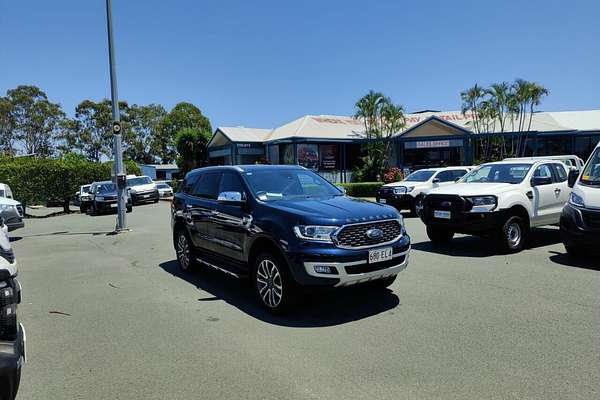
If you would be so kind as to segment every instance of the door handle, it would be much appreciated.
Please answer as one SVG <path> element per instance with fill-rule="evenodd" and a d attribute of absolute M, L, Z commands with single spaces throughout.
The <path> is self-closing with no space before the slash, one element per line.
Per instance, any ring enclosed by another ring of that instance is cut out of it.
<path fill-rule="evenodd" d="M 556 188 L 555 191 L 556 194 L 560 194 L 561 190 L 560 188 Z"/>

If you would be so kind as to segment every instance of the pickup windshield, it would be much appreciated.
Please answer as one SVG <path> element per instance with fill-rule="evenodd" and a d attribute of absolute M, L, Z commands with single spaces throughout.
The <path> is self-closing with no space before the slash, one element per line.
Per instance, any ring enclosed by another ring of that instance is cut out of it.
<path fill-rule="evenodd" d="M 505 183 L 516 184 L 521 183 L 531 167 L 531 164 L 486 164 L 464 176 L 459 182 L 466 183 Z"/>
<path fill-rule="evenodd" d="M 580 181 L 582 184 L 595 186 L 600 185 L 600 148 L 597 148 L 590 158 L 585 167 L 581 176 Z"/>
<path fill-rule="evenodd" d="M 108 183 L 110 184 L 103 184 L 99 185 L 97 190 L 99 194 L 100 193 L 105 193 L 112 192 L 116 191 L 116 185 L 112 183 Z"/>
<path fill-rule="evenodd" d="M 423 170 L 419 170 L 421 171 L 416 171 L 410 174 L 405 180 L 405 181 L 418 182 L 425 182 L 429 180 L 435 173 L 437 171 Z"/>
<path fill-rule="evenodd" d="M 148 177 L 137 177 L 135 178 L 127 179 L 127 183 L 129 187 L 134 186 L 148 184 L 152 183 L 152 180 Z"/>
<path fill-rule="evenodd" d="M 333 185 L 318 175 L 310 171 L 304 170 L 287 169 L 283 170 L 271 169 L 267 170 L 245 172 L 245 177 L 251 189 L 256 197 L 262 201 L 287 200 L 294 199 L 323 198 L 342 195 L 343 193 Z"/>

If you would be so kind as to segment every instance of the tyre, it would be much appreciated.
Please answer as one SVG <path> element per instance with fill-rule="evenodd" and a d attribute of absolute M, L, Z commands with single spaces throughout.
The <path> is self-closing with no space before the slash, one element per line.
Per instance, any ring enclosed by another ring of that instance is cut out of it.
<path fill-rule="evenodd" d="M 527 235 L 527 227 L 523 219 L 518 216 L 513 216 L 508 218 L 501 228 L 498 236 L 499 238 L 499 243 L 504 251 L 511 252 L 520 252 L 525 246 Z"/>
<path fill-rule="evenodd" d="M 79 208 L 80 208 L 80 212 L 81 214 L 85 214 L 87 212 L 87 208 L 83 205 L 81 204 Z"/>
<path fill-rule="evenodd" d="M 176 252 L 177 259 L 181 270 L 185 272 L 189 272 L 193 270 L 198 267 L 198 262 L 196 259 L 194 250 L 191 242 L 187 233 L 184 229 L 178 229 L 175 234 L 174 240 L 174 244 Z"/>
<path fill-rule="evenodd" d="M 447 229 L 429 226 L 426 227 L 427 235 L 431 241 L 435 244 L 442 244 L 449 243 L 452 239 L 455 234 Z"/>
<path fill-rule="evenodd" d="M 131 213 L 132 212 L 132 208 L 134 208 L 130 205 L 128 205 L 126 209 L 127 214 L 128 213 Z"/>
<path fill-rule="evenodd" d="M 284 260 L 271 252 L 266 252 L 259 255 L 254 262 L 254 267 L 253 282 L 258 300 L 262 307 L 272 313 L 280 313 L 290 308 L 296 299 L 297 287 L 292 277 Z"/>
<path fill-rule="evenodd" d="M 564 246 L 569 256 L 576 258 L 580 257 L 582 254 L 581 248 L 577 246 L 567 242 L 563 242 Z"/>
<path fill-rule="evenodd" d="M 90 214 L 94 216 L 97 215 L 98 215 L 98 211 L 95 203 L 96 202 L 92 203 L 91 207 Z"/>
<path fill-rule="evenodd" d="M 414 210 L 414 214 L 419 217 L 422 215 L 421 214 L 423 207 L 423 203 L 424 197 L 420 195 L 415 199 Z"/>

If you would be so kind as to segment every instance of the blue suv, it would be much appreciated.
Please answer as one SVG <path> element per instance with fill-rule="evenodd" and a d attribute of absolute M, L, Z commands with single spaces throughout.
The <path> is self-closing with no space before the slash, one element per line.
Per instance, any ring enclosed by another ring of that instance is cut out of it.
<path fill-rule="evenodd" d="M 188 172 L 172 203 L 172 223 L 173 241 L 180 267 L 186 271 L 200 265 L 210 267 L 238 278 L 249 277 L 261 304 L 271 312 L 281 311 L 293 304 L 301 287 L 338 287 L 365 283 L 378 290 L 390 286 L 399 272 L 406 268 L 410 249 L 410 239 L 405 230 L 402 217 L 393 207 L 348 197 L 341 190 L 310 170 L 297 166 L 250 165 L 246 166 L 207 167 Z"/>

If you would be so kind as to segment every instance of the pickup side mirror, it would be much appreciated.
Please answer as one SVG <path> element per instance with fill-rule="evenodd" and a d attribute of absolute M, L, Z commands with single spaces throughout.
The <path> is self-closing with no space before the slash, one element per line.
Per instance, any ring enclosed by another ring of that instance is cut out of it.
<path fill-rule="evenodd" d="M 241 206 L 241 205 L 245 204 L 245 199 L 241 192 L 229 191 L 221 192 L 218 196 L 217 201 L 222 204 L 231 205 Z"/>
<path fill-rule="evenodd" d="M 541 177 L 540 176 L 532 178 L 531 182 L 531 186 L 541 186 L 550 184 L 553 182 L 551 177 Z"/>
<path fill-rule="evenodd" d="M 568 186 L 571 188 L 573 188 L 578 178 L 579 174 L 579 170 L 575 169 L 573 169 L 569 171 L 568 178 Z"/>
<path fill-rule="evenodd" d="M 438 178 L 434 178 L 432 181 L 433 184 L 436 184 L 440 183 L 440 179 Z"/>

